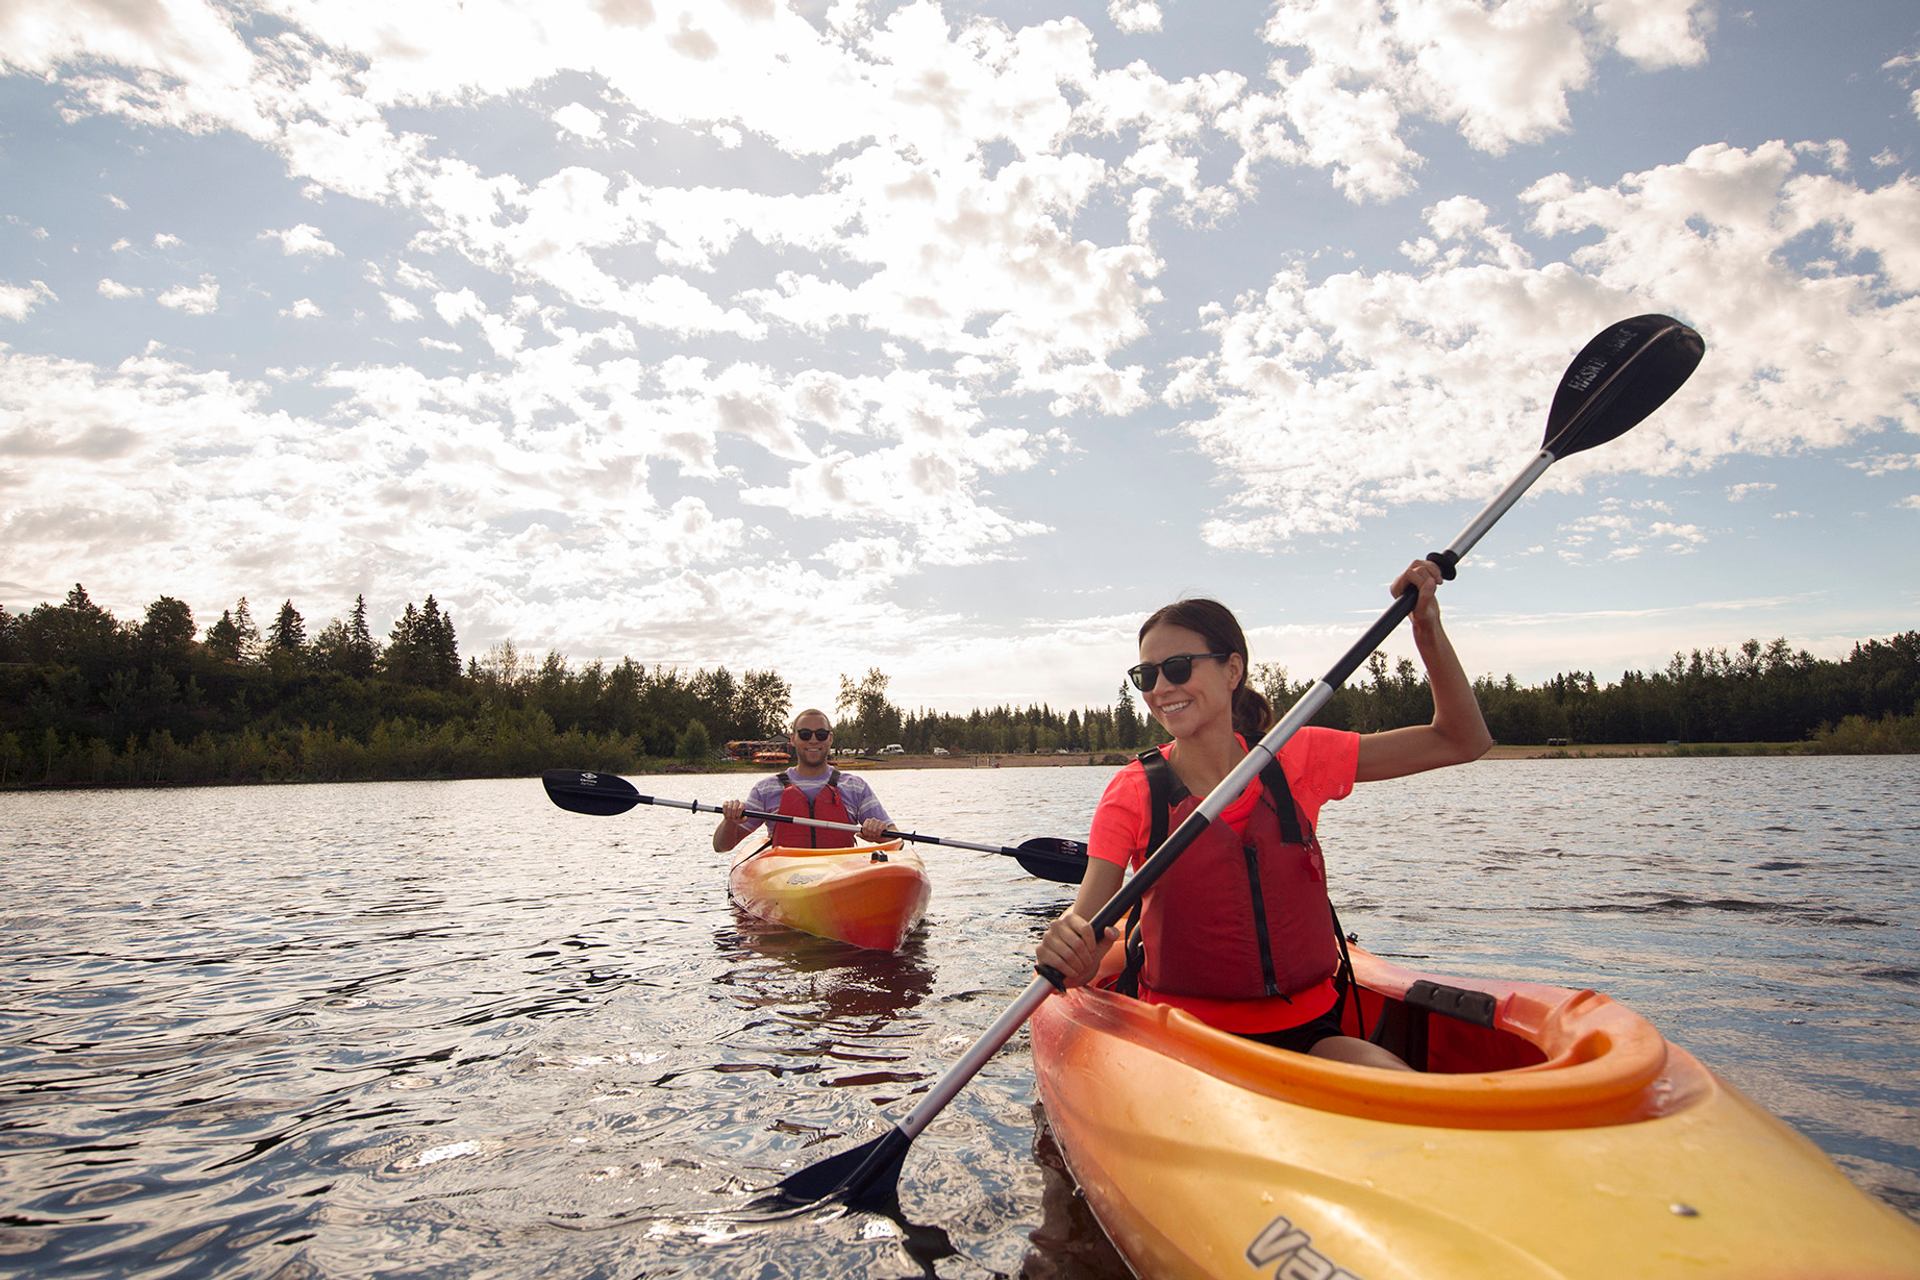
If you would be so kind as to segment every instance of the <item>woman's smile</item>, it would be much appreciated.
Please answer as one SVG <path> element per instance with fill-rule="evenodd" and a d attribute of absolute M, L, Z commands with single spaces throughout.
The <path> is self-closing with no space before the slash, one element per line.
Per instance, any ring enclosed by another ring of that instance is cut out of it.
<path fill-rule="evenodd" d="M 1223 718 L 1230 721 L 1234 687 L 1240 677 L 1240 657 L 1236 654 L 1224 659 L 1214 656 L 1219 652 L 1206 636 L 1180 625 L 1164 623 L 1153 627 L 1141 639 L 1139 652 L 1142 663 L 1159 664 L 1178 657 L 1192 660 L 1181 665 L 1187 678 L 1177 683 L 1161 669 L 1153 687 L 1142 695 L 1148 711 L 1175 738 L 1205 732 L 1208 725 Z"/>

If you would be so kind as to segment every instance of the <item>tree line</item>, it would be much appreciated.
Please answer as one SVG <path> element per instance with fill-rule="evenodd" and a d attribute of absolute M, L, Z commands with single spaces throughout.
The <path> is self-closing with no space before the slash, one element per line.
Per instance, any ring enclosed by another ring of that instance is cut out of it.
<path fill-rule="evenodd" d="M 648 667 L 628 659 L 577 666 L 555 651 L 534 660 L 506 642 L 462 664 L 453 616 L 431 595 L 406 605 L 383 640 L 374 635 L 363 596 L 314 634 L 289 599 L 262 633 L 244 596 L 202 632 L 185 602 L 161 595 L 137 622 L 117 620 L 76 585 L 63 601 L 14 614 L 0 605 L 0 787 L 117 783 L 185 783 L 526 775 L 561 764 L 629 772 L 671 760 L 709 764 L 724 740 L 782 737 L 793 706 L 789 684 L 774 671 Z M 1920 751 L 1920 631 L 1858 642 L 1841 660 L 1821 660 L 1780 640 L 1675 655 L 1664 669 L 1601 684 L 1591 671 L 1561 674 L 1535 685 L 1484 677 L 1474 683 L 1495 740 L 1519 745 L 1681 742 L 1690 744 L 1803 743 L 1816 750 Z M 963 714 L 904 710 L 890 700 L 888 676 L 873 669 L 840 679 L 836 744 L 858 750 L 898 742 L 910 752 L 1116 754 L 1141 749 L 1160 737 L 1124 682 L 1109 706 L 998 705 Z M 1424 722 L 1431 716 L 1431 693 L 1412 661 L 1376 655 L 1315 717 L 1318 724 L 1366 732 Z M 1277 709 L 1290 705 L 1310 687 L 1276 664 L 1256 664 L 1251 677 Z"/>

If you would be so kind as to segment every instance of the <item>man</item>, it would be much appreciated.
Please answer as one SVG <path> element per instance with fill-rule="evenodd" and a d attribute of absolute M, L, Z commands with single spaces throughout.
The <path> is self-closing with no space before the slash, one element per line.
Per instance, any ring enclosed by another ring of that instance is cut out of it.
<path fill-rule="evenodd" d="M 862 777 L 842 773 L 829 765 L 832 726 L 821 710 L 808 709 L 796 716 L 788 739 L 796 765 L 756 784 L 745 801 L 733 800 L 722 805 L 723 817 L 712 836 L 715 852 L 728 852 L 763 821 L 742 816 L 747 808 L 794 817 L 858 824 L 860 840 L 871 844 L 883 839 L 891 819 Z M 854 833 L 782 822 L 773 825 L 772 840 L 779 847 L 846 847 L 855 843 Z"/>

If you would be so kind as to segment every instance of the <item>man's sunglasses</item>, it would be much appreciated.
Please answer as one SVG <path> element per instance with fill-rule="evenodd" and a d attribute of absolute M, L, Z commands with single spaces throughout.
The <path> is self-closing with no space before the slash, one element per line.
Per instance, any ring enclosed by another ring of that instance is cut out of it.
<path fill-rule="evenodd" d="M 824 741 L 828 739 L 834 731 L 830 728 L 822 729 L 798 729 L 794 731 L 794 736 L 802 741 L 810 741 L 815 740 Z"/>
<path fill-rule="evenodd" d="M 1230 651 L 1173 655 L 1156 663 L 1143 663 L 1130 668 L 1127 673 L 1132 683 L 1141 691 L 1150 691 L 1155 688 L 1159 678 L 1163 673 L 1171 685 L 1182 685 L 1191 677 L 1194 661 L 1201 659 L 1214 659 L 1223 661 L 1232 656 Z"/>

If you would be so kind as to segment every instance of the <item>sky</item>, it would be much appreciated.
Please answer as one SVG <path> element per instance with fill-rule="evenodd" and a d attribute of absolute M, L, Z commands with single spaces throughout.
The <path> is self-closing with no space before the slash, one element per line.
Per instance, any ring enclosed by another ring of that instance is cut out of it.
<path fill-rule="evenodd" d="M 903 708 L 1111 704 L 1145 615 L 1179 595 L 1216 595 L 1246 624 L 1254 660 L 1320 676 L 1390 602 L 1386 584 L 1412 559 L 1447 545 L 1539 450 L 1550 397 L 1573 354 L 1612 320 L 1659 311 L 1700 330 L 1707 358 L 1673 401 L 1621 439 L 1558 463 L 1467 557 L 1441 603 L 1468 672 L 1521 679 L 1662 668 L 1674 652 L 1781 637 L 1824 658 L 1920 624 L 1920 15 L 1909 2 L 1721 4 L 1706 0 L 945 0 L 588 0 L 584 3 L 0 0 L 0 604 L 17 613 L 83 584 L 96 602 L 135 621 L 159 594 L 186 600 L 203 629 L 244 594 L 262 625 L 290 598 L 314 632 L 364 594 L 376 629 L 431 593 L 453 615 L 464 655 L 484 660 L 505 640 L 528 654 L 780 671 L 805 706 L 876 667 Z"/>

